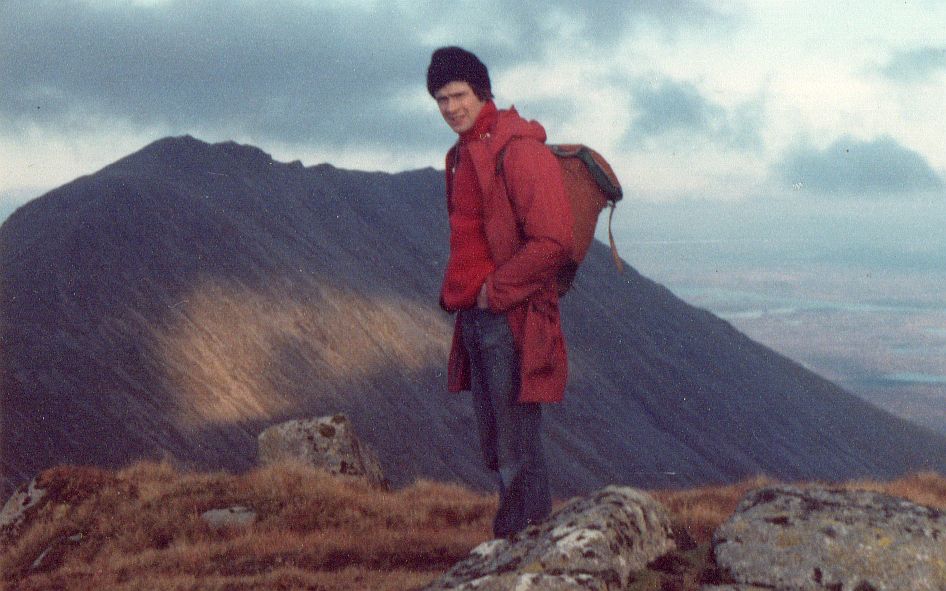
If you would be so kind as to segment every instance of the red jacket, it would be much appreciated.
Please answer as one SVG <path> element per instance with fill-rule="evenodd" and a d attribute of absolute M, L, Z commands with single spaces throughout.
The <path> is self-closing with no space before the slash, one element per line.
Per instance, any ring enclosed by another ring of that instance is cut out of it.
<path fill-rule="evenodd" d="M 560 167 L 556 159 L 544 145 L 547 134 L 539 123 L 522 119 L 514 109 L 500 111 L 495 127 L 482 141 L 471 142 L 468 146 L 482 193 L 486 237 L 496 270 L 486 278 L 489 306 L 494 313 L 506 313 L 520 358 L 520 402 L 557 402 L 562 400 L 567 379 L 567 357 L 560 321 L 555 277 L 557 269 L 569 260 L 573 243 L 571 210 L 564 189 Z M 455 327 L 448 368 L 448 389 L 455 392 L 470 389 L 469 359 L 461 338 L 461 329 L 458 321 Z M 457 146 L 447 153 L 447 200 L 453 183 L 451 172 Z M 497 172 L 497 156 L 503 151 L 502 175 Z"/>

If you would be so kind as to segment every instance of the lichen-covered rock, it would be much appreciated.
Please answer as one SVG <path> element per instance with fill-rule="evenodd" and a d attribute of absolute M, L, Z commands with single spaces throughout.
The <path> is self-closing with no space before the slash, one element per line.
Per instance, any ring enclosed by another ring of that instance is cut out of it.
<path fill-rule="evenodd" d="M 530 591 L 607 591 L 625 588 L 633 572 L 642 569 L 652 560 L 675 548 L 668 512 L 645 492 L 625 487 L 608 487 L 588 496 L 574 499 L 555 512 L 545 522 L 528 527 L 510 540 L 498 539 L 481 544 L 440 579 L 427 587 L 425 591 L 496 591 L 505 590 Z"/>
<path fill-rule="evenodd" d="M 30 483 L 23 485 L 14 492 L 0 511 L 0 546 L 2 546 L 17 536 L 27 517 L 28 512 L 39 504 L 46 495 L 46 490 L 38 485 L 37 480 L 33 479 Z"/>
<path fill-rule="evenodd" d="M 874 492 L 779 486 L 752 491 L 739 505 L 734 515 L 714 533 L 713 552 L 718 567 L 736 583 L 753 584 L 769 589 L 860 591 L 941 591 L 946 589 L 946 516 L 939 510 L 918 505 L 902 499 Z"/>
<path fill-rule="evenodd" d="M 325 470 L 332 474 L 360 477 L 367 479 L 374 486 L 385 489 L 389 486 L 376 456 L 370 448 L 359 440 L 350 421 L 343 414 L 306 420 L 293 420 L 270 427 L 258 435 L 258 463 L 263 466 L 284 461 L 296 461 Z"/>

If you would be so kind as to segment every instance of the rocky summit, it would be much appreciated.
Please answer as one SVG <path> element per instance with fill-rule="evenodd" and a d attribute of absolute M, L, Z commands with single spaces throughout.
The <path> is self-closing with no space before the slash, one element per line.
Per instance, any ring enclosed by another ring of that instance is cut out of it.
<path fill-rule="evenodd" d="M 625 589 L 632 573 L 641 570 L 652 560 L 675 548 L 667 511 L 644 492 L 632 488 L 611 486 L 587 496 L 574 499 L 552 514 L 545 522 L 530 527 L 509 539 L 496 539 L 480 545 L 439 580 L 424 591 L 501 591 L 509 589 L 524 591 L 555 591 L 584 590 L 601 591 Z"/>
<path fill-rule="evenodd" d="M 143 577 L 155 576 L 151 560 L 175 571 L 181 568 L 181 548 L 208 542 L 222 572 L 242 574 L 227 561 L 277 571 L 286 558 L 296 573 L 339 572 L 340 553 L 325 537 L 339 524 L 346 502 L 361 507 L 347 514 L 379 521 L 357 532 L 389 528 L 372 551 L 346 558 L 371 570 L 378 569 L 377 552 L 393 552 L 384 564 L 397 565 L 419 559 L 426 571 L 444 573 L 438 580 L 423 579 L 424 591 L 651 591 L 658 589 L 717 591 L 938 591 L 946 589 L 946 515 L 939 510 L 881 493 L 824 487 L 770 486 L 749 491 L 727 521 L 716 529 L 711 545 L 688 539 L 679 513 L 672 514 L 645 491 L 612 485 L 563 503 L 548 519 L 506 539 L 455 545 L 469 518 L 489 512 L 489 505 L 450 511 L 450 501 L 437 496 L 424 510 L 416 490 L 402 497 L 409 507 L 399 510 L 395 492 L 378 491 L 360 479 L 337 473 L 334 478 L 291 462 L 281 466 L 295 476 L 283 478 L 271 467 L 249 476 L 189 474 L 165 490 L 162 486 L 175 475 L 170 465 L 140 466 L 116 475 L 96 468 L 56 468 L 43 473 L 12 496 L 0 513 L 0 582 L 40 581 L 22 588 L 90 588 L 88 577 L 103 576 L 102 581 L 126 581 L 128 563 L 144 564 Z M 428 539 L 450 514 L 457 528 L 438 536 L 446 546 L 433 546 L 420 555 L 401 547 Z M 411 515 L 433 511 L 439 517 L 413 532 L 401 532 Z M 184 562 L 192 576 L 207 575 L 204 558 Z M 303 514 L 292 497 L 313 488 L 322 492 L 309 498 Z M 82 584 L 49 586 L 46 576 L 71 576 Z M 133 538 L 148 560 L 124 556 Z M 303 537 L 284 548 L 281 560 L 278 547 L 289 533 Z M 70 571 L 91 558 L 98 561 L 87 571 Z M 142 532 L 114 541 L 128 526 Z M 282 490 L 273 483 L 298 481 L 293 490 Z M 225 539 L 238 544 L 219 559 Z M 324 522 L 308 517 L 324 510 Z M 117 564 L 108 561 L 115 555 L 123 556 Z M 380 505 L 369 501 L 384 496 Z"/>
<path fill-rule="evenodd" d="M 940 591 L 946 588 L 946 516 L 943 512 L 895 497 L 873 492 L 779 486 L 755 490 L 741 502 L 736 512 L 713 536 L 714 556 L 719 569 L 736 584 L 751 585 L 765 589 L 810 591 Z"/>
<path fill-rule="evenodd" d="M 675 565 L 693 569 L 693 581 L 701 581 L 700 591 L 941 591 L 946 588 L 946 514 L 898 497 L 868 491 L 779 485 L 752 490 L 740 503 L 735 513 L 714 532 L 711 551 L 702 564 L 685 565 L 686 557 L 677 546 L 665 509 L 642 491 L 612 486 L 569 502 L 544 523 L 533 526 L 509 540 L 494 540 L 481 545 L 425 591 L 580 591 L 604 591 L 633 589 L 694 588 L 679 577 L 667 576 Z"/>

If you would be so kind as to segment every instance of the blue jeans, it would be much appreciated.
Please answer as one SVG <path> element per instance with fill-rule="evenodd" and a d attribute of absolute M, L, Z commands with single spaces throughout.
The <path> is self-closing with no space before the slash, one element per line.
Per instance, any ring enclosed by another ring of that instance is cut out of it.
<path fill-rule="evenodd" d="M 499 487 L 499 507 L 492 528 L 496 537 L 507 537 L 523 529 L 531 523 L 543 520 L 550 513 L 551 501 L 541 435 L 541 406 L 537 403 L 519 403 L 519 360 L 506 316 L 494 314 L 487 310 L 471 309 L 460 311 L 462 338 L 470 359 L 472 395 L 482 450 L 487 466 L 498 473 Z"/>

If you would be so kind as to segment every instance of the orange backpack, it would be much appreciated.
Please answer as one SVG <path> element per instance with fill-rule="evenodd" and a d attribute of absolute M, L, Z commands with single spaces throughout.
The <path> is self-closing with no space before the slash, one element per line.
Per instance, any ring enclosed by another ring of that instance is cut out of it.
<path fill-rule="evenodd" d="M 582 144 L 549 144 L 548 147 L 561 166 L 565 191 L 570 203 L 574 222 L 573 231 L 574 240 L 571 261 L 559 271 L 557 278 L 559 296 L 563 295 L 570 289 L 580 264 L 583 260 L 593 239 L 599 214 L 606 205 L 611 209 L 608 221 L 608 232 L 612 256 L 619 272 L 623 271 L 623 265 L 618 254 L 611 227 L 615 205 L 623 196 L 622 188 L 611 166 L 599 153 Z M 497 159 L 497 172 L 502 176 L 502 163 L 505 150 L 502 150 Z"/>

